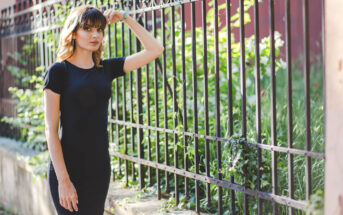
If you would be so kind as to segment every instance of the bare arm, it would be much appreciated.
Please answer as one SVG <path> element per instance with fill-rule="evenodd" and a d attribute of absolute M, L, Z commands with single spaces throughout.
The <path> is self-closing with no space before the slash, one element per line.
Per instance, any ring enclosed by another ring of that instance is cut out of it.
<path fill-rule="evenodd" d="M 126 57 L 123 68 L 124 72 L 129 72 L 133 70 L 137 69 L 147 64 L 155 59 L 161 55 L 164 51 L 164 47 L 144 28 L 132 18 L 128 15 L 125 22 L 133 32 L 142 44 L 144 48 L 144 50 Z M 121 12 L 110 10 L 105 12 L 105 15 L 109 22 L 110 23 L 114 23 L 118 22 L 123 19 L 123 15 Z"/>
<path fill-rule="evenodd" d="M 48 147 L 50 155 L 56 174 L 57 178 L 59 182 L 69 180 L 69 176 L 67 172 L 62 151 L 60 140 L 58 136 L 59 114 L 60 108 L 59 110 L 60 104 L 60 95 L 54 92 L 47 88 L 44 92 L 44 101 L 45 123 L 45 134 L 47 139 Z"/>
<path fill-rule="evenodd" d="M 61 205 L 69 211 L 78 210 L 77 204 L 78 200 L 77 192 L 69 177 L 66 167 L 64 159 L 60 140 L 58 136 L 58 132 L 60 104 L 60 94 L 56 93 L 49 89 L 44 89 L 44 100 L 45 122 L 45 132 L 47 139 L 50 156 L 53 163 L 58 182 L 58 186 L 59 200 Z"/>

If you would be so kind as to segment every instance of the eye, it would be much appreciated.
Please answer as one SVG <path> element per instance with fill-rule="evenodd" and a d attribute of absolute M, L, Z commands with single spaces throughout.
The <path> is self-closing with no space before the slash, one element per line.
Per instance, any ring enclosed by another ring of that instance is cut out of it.
<path fill-rule="evenodd" d="M 86 31 L 90 31 L 90 28 L 88 27 L 84 27 L 85 32 Z"/>
<path fill-rule="evenodd" d="M 104 30 L 102 28 L 98 28 L 98 32 L 103 32 Z"/>

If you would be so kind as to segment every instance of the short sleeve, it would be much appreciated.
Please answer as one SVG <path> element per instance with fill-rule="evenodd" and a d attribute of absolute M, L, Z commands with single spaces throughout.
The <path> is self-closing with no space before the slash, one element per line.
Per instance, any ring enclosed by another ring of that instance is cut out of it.
<path fill-rule="evenodd" d="M 116 57 L 105 59 L 103 61 L 103 65 L 105 70 L 109 75 L 110 73 L 111 80 L 112 80 L 121 76 L 123 76 L 126 74 L 123 69 L 124 64 L 126 57 L 126 56 L 122 57 Z"/>
<path fill-rule="evenodd" d="M 43 90 L 46 88 L 48 88 L 55 92 L 55 93 L 62 94 L 63 88 L 63 79 L 64 65 L 61 63 L 57 63 L 57 62 L 53 64 L 47 69 L 47 71 L 44 75 L 44 81 Z"/>

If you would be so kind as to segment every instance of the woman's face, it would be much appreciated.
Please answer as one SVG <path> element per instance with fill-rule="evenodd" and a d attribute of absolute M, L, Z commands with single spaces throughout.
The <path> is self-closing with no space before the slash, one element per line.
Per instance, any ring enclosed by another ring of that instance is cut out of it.
<path fill-rule="evenodd" d="M 75 36 L 74 37 L 76 44 L 76 48 L 87 50 L 91 52 L 97 51 L 99 48 L 102 42 L 104 35 L 103 29 L 100 27 L 90 26 L 86 24 L 83 28 L 79 28 L 76 32 Z"/>

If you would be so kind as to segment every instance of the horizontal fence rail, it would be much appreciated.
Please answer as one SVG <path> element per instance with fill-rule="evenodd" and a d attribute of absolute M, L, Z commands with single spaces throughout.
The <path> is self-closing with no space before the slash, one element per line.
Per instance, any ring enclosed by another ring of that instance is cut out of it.
<path fill-rule="evenodd" d="M 56 60 L 56 48 L 61 25 L 72 8 L 82 4 L 92 4 L 104 11 L 108 9 L 125 10 L 160 41 L 166 49 L 160 57 L 147 65 L 113 81 L 113 94 L 110 99 L 109 124 L 110 153 L 115 158 L 114 178 L 122 180 L 126 185 L 137 183 L 141 187 L 155 187 L 158 199 L 166 195 L 174 199 L 176 205 L 181 204 L 198 212 L 226 214 L 304 214 L 311 196 L 317 190 L 323 188 L 324 168 L 324 144 L 322 98 L 311 81 L 312 75 L 322 81 L 323 74 L 310 59 L 309 0 L 296 1 L 282 0 L 284 16 L 281 26 L 277 20 L 275 0 L 202 0 L 169 0 L 75 1 L 53 0 L 43 2 L 33 0 L 2 9 L 0 35 L 2 41 L 23 37 L 34 49 L 32 63 L 26 68 L 34 73 L 39 65 L 44 70 Z M 124 23 L 116 23 L 108 26 L 105 33 L 105 57 L 128 56 L 143 49 L 138 39 Z M 303 53 L 300 66 L 294 66 L 292 55 L 291 3 L 303 9 L 300 15 L 303 29 Z M 268 29 L 268 35 L 262 38 L 261 27 Z M 284 28 L 284 36 L 278 33 L 279 28 Z M 267 7 L 266 14 L 262 13 L 263 7 Z M 324 1 L 319 0 L 321 7 Z M 319 64 L 323 61 L 321 56 Z M 253 32 L 250 36 L 249 29 Z"/>
<path fill-rule="evenodd" d="M 150 126 L 141 124 L 126 122 L 126 121 L 110 119 L 109 117 L 109 122 L 116 124 L 122 125 L 149 130 L 157 131 L 166 133 L 182 135 L 191 137 L 195 137 L 202 138 L 206 140 L 218 141 L 225 142 L 230 142 L 230 139 L 222 138 L 214 136 L 202 135 L 202 134 L 179 131 L 171 129 L 166 129 L 158 127 Z M 260 143 L 256 143 L 244 142 L 241 144 L 244 144 L 248 146 L 252 146 L 260 149 L 264 149 L 272 151 L 281 152 L 283 152 L 289 154 L 301 155 L 308 156 L 314 158 L 319 158 L 324 159 L 325 157 L 324 153 L 320 153 L 292 148 L 268 145 Z"/>

